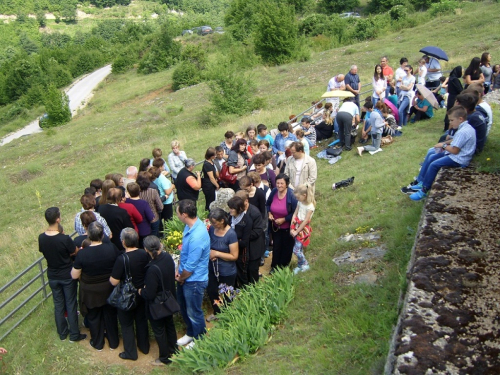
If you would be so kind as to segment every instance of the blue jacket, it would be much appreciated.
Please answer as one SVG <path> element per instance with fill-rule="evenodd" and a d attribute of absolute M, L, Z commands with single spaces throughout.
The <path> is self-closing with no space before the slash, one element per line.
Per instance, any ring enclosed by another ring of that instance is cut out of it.
<path fill-rule="evenodd" d="M 291 222 L 294 213 L 298 202 L 296 198 L 292 189 L 288 188 L 287 187 L 286 203 L 288 214 L 285 218 L 286 221 Z M 272 203 L 274 196 L 277 192 L 277 188 L 274 188 L 271 192 L 269 197 L 266 203 L 266 207 L 268 212 L 270 211 L 270 207 Z"/>

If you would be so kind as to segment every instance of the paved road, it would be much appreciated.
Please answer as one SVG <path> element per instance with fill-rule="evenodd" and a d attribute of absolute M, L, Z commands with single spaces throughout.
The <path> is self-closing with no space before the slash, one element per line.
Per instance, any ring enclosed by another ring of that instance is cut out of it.
<path fill-rule="evenodd" d="M 108 65 L 88 75 L 73 84 L 66 92 L 70 100 L 69 104 L 71 112 L 74 115 L 78 109 L 83 108 L 87 103 L 92 94 L 92 92 L 102 80 L 104 80 L 111 72 L 111 65 Z M 8 135 L 0 140 L 0 147 L 10 142 L 15 139 L 28 135 L 38 133 L 42 131 L 38 124 L 38 118 L 25 127 L 15 132 Z"/>

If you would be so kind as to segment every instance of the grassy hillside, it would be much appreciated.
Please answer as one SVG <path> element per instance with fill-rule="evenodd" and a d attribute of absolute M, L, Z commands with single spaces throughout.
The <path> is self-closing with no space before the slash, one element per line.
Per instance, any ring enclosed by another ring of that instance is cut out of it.
<path fill-rule="evenodd" d="M 393 68 L 401 56 L 406 56 L 413 64 L 421 55 L 417 50 L 426 45 L 438 45 L 447 51 L 451 61 L 442 65 L 446 71 L 458 64 L 466 66 L 471 58 L 488 50 L 496 62 L 500 57 L 500 42 L 496 17 L 500 9 L 499 4 L 481 4 L 481 8 L 465 4 L 463 13 L 434 20 L 424 25 L 379 39 L 313 55 L 309 62 L 270 68 L 259 67 L 252 71 L 259 93 L 267 102 L 267 108 L 209 129 L 198 125 L 208 112 L 210 91 L 204 83 L 174 93 L 170 91 L 171 71 L 141 77 L 134 72 L 118 76 L 110 76 L 99 88 L 89 106 L 65 126 L 40 134 L 16 140 L 0 149 L 0 206 L 4 209 L 0 219 L 0 263 L 2 267 L 1 283 L 38 258 L 37 236 L 45 227 L 43 213 L 46 207 L 56 205 L 61 208 L 64 227 L 67 233 L 72 232 L 74 214 L 79 210 L 79 198 L 89 181 L 111 172 L 125 172 L 126 167 L 149 155 L 154 147 L 161 147 L 166 154 L 172 139 L 178 139 L 188 155 L 201 161 L 207 147 L 221 143 L 225 130 L 241 131 L 250 123 L 265 123 L 270 127 L 304 109 L 324 92 L 327 82 L 334 74 L 347 72 L 351 64 L 357 64 L 363 83 L 370 81 L 374 66 L 382 55 L 388 55 Z M 391 331 L 397 317 L 399 292 L 404 285 L 405 270 L 422 206 L 400 193 L 398 187 L 409 182 L 418 171 L 418 164 L 428 148 L 435 143 L 441 133 L 444 111 L 440 110 L 432 120 L 404 128 L 404 136 L 375 156 L 366 155 L 361 158 L 354 153 L 344 153 L 339 163 L 331 165 L 323 160 L 318 161 L 319 176 L 317 186 L 318 209 L 313 220 L 312 243 L 306 254 L 311 263 L 311 271 L 298 277 L 296 298 L 291 304 L 287 323 L 277 328 L 272 341 L 255 356 L 231 368 L 228 373 L 327 374 L 358 374 L 381 373 Z M 117 357 L 114 363 L 103 361 L 90 351 L 87 343 L 68 347 L 68 343 L 60 343 L 54 330 L 51 300 L 1 344 L 11 352 L 4 359 L 8 374 L 90 373 L 97 374 L 133 373 Z M 343 234 L 366 226 L 381 228 L 384 242 L 389 249 L 386 258 L 372 265 L 379 278 L 375 286 L 353 286 L 346 281 L 361 269 L 337 267 L 331 258 L 360 246 L 336 241 Z M 499 168 L 499 130 L 494 126 L 484 152 L 474 162 L 487 169 Z M 334 193 L 331 189 L 332 182 L 352 176 L 356 177 L 354 186 Z M 499 109 L 494 107 L 494 117 L 499 118 Z"/>

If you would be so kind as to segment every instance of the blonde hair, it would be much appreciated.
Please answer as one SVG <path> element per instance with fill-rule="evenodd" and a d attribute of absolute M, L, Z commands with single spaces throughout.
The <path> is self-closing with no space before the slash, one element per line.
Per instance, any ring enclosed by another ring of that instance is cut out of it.
<path fill-rule="evenodd" d="M 241 132 L 237 132 L 235 135 L 235 138 L 240 139 L 244 139 L 245 137 L 245 133 Z"/>
<path fill-rule="evenodd" d="M 312 203 L 316 208 L 316 202 L 314 196 L 314 192 L 312 186 L 308 184 L 304 184 L 297 186 L 294 190 L 296 194 L 305 195 L 306 195 L 306 199 L 305 202 L 306 204 L 310 204 Z"/>
<path fill-rule="evenodd" d="M 178 140 L 173 140 L 171 143 L 171 148 L 178 147 L 180 148 L 180 144 Z"/>

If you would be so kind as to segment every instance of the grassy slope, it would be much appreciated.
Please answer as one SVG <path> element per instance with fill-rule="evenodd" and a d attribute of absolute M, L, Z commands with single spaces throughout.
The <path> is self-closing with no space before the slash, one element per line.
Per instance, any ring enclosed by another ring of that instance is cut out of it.
<path fill-rule="evenodd" d="M 327 80 L 334 74 L 347 71 L 352 62 L 359 66 L 362 81 L 367 82 L 380 55 L 388 55 L 393 65 L 404 54 L 413 62 L 420 56 L 418 48 L 431 44 L 442 46 L 452 58 L 443 68 L 450 69 L 457 64 L 467 65 L 469 59 L 489 49 L 495 60 L 500 54 L 498 34 L 491 29 L 500 5 L 482 5 L 480 10 L 471 8 L 461 15 L 447 17 L 413 29 L 349 47 L 357 51 L 346 56 L 341 49 L 315 54 L 310 61 L 273 68 L 255 68 L 254 75 L 260 95 L 267 98 L 268 109 L 210 129 L 202 129 L 197 125 L 208 108 L 209 91 L 205 83 L 172 94 L 167 88 L 171 81 L 171 71 L 148 76 L 139 76 L 134 72 L 120 76 L 112 76 L 100 87 L 90 106 L 69 124 L 50 132 L 21 139 L 3 147 L 0 156 L 0 189 L 4 192 L 0 197 L 3 214 L 0 218 L 0 260 L 3 281 L 37 258 L 36 243 L 37 234 L 44 229 L 43 209 L 55 204 L 61 208 L 66 231 L 71 233 L 73 216 L 79 208 L 78 197 L 91 179 L 116 171 L 124 172 L 128 164 L 136 164 L 158 146 L 167 153 L 171 139 L 178 138 L 189 155 L 200 161 L 207 146 L 219 143 L 226 129 L 242 130 L 251 122 L 271 125 L 303 109 L 311 101 L 323 93 Z M 397 300 L 400 288 L 404 285 L 404 273 L 422 205 L 410 201 L 398 191 L 398 186 L 408 182 L 417 172 L 417 163 L 438 137 L 442 128 L 443 111 L 439 111 L 434 120 L 405 128 L 405 135 L 375 157 L 366 155 L 361 159 L 353 153 L 344 153 L 342 161 L 332 166 L 320 160 L 317 190 L 318 209 L 313 221 L 313 242 L 307 253 L 313 269 L 299 279 L 296 298 L 291 305 L 288 320 L 274 335 L 272 342 L 252 358 L 231 369 L 231 373 L 306 373 L 366 374 L 380 372 L 388 346 L 387 342 L 397 315 Z M 36 373 L 83 372 L 82 362 L 75 363 L 74 358 L 84 358 L 85 371 L 95 373 L 128 373 L 122 365 L 107 365 L 88 357 L 87 346 L 73 346 L 69 352 L 54 333 L 51 301 L 1 344 L 12 352 L 5 359 L 8 373 Z M 337 243 L 338 236 L 362 226 L 380 226 L 390 253 L 374 266 L 381 280 L 376 286 L 345 286 L 344 280 L 357 268 L 338 268 L 330 259 L 356 246 Z M 499 160 L 498 130 L 494 127 L 485 151 L 475 162 L 487 167 Z M 331 182 L 356 175 L 355 185 L 347 190 L 331 192 Z M 434 28 L 438 23 L 444 25 L 437 33 Z"/>

